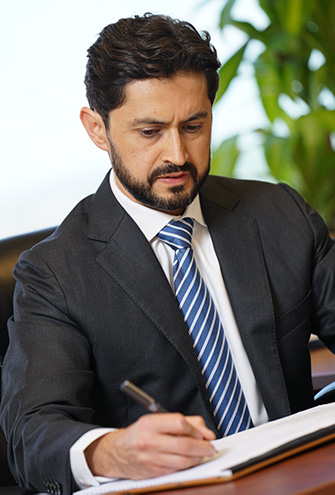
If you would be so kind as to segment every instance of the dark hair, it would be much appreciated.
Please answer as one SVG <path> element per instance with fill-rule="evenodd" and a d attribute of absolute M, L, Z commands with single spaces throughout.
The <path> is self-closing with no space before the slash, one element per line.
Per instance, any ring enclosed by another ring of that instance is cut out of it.
<path fill-rule="evenodd" d="M 178 72 L 189 72 L 202 73 L 206 76 L 209 100 L 213 103 L 218 88 L 219 78 L 217 71 L 220 66 L 215 48 L 210 44 L 210 36 L 206 31 L 203 38 L 190 23 L 176 20 L 167 16 L 148 14 L 121 19 L 117 22 L 106 26 L 101 32 L 97 40 L 88 50 L 88 59 L 85 80 L 87 98 L 91 108 L 99 113 L 108 128 L 108 115 L 110 111 L 121 106 L 125 97 L 125 87 L 128 83 L 149 78 L 168 78 L 173 76 Z"/>

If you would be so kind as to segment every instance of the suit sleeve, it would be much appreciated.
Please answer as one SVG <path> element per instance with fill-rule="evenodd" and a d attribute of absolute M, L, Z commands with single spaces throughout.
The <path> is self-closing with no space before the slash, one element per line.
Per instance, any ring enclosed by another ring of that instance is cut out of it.
<path fill-rule="evenodd" d="M 330 238 L 328 229 L 321 217 L 311 206 L 303 201 L 297 192 L 288 186 L 282 185 L 297 204 L 307 221 L 314 237 L 314 250 L 312 264 L 310 270 L 312 293 L 312 325 L 313 331 L 330 350 L 335 353 L 335 240 Z"/>
<path fill-rule="evenodd" d="M 61 485 L 62 493 L 72 493 L 73 483 L 69 461 L 69 448 L 83 434 L 94 427 L 91 423 L 93 412 L 90 406 L 90 398 L 94 377 L 91 367 L 91 350 L 85 336 L 80 332 L 68 311 L 65 297 L 54 275 L 47 265 L 33 250 L 22 255 L 14 271 L 17 283 L 15 292 L 14 315 L 9 322 L 9 333 L 10 343 L 5 359 L 2 374 L 3 385 L 1 422 L 6 435 L 9 447 L 9 463 L 19 484 L 31 490 L 41 492 L 57 490 Z"/>

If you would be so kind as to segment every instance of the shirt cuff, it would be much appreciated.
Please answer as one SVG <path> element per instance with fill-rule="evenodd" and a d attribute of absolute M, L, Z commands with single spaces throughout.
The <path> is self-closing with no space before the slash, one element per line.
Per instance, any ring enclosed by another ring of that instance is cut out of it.
<path fill-rule="evenodd" d="M 96 428 L 87 432 L 83 435 L 74 443 L 70 449 L 70 465 L 73 477 L 76 483 L 80 489 L 86 488 L 90 486 L 99 486 L 99 481 L 92 473 L 88 466 L 84 452 L 85 449 L 98 438 L 114 430 L 113 428 Z"/>

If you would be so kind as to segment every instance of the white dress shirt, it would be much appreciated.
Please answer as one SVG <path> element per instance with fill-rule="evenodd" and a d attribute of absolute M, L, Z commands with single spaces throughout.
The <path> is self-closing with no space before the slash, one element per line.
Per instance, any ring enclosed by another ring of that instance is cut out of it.
<path fill-rule="evenodd" d="M 190 217 L 195 219 L 192 243 L 195 258 L 199 270 L 210 292 L 219 314 L 230 348 L 236 369 L 249 409 L 254 426 L 267 422 L 268 417 L 258 389 L 254 375 L 244 348 L 241 339 L 230 303 L 218 261 L 209 232 L 202 215 L 199 196 L 189 205 L 181 216 L 176 216 L 149 208 L 133 201 L 120 190 L 116 183 L 114 173 L 110 173 L 110 185 L 115 196 L 118 201 L 137 224 L 149 242 L 162 267 L 173 290 L 173 278 L 172 269 L 174 250 L 156 236 L 160 230 L 172 219 L 176 220 L 185 217 Z M 93 440 L 113 429 L 94 429 L 81 437 L 72 447 L 70 451 L 70 459 L 72 471 L 78 485 L 82 488 L 99 483 L 88 468 L 83 451 Z"/>

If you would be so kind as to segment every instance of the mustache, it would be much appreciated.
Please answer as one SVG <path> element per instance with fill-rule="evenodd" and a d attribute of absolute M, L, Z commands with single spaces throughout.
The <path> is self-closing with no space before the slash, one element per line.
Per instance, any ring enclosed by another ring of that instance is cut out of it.
<path fill-rule="evenodd" d="M 178 166 L 172 163 L 165 164 L 165 165 L 158 168 L 153 171 L 148 178 L 148 182 L 151 187 L 153 183 L 158 177 L 171 174 L 172 173 L 180 173 L 189 172 L 192 178 L 196 179 L 198 175 L 197 169 L 192 162 L 185 162 L 183 166 Z"/>

